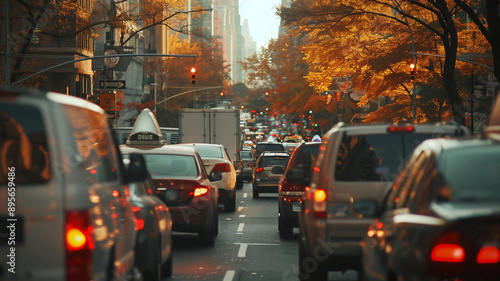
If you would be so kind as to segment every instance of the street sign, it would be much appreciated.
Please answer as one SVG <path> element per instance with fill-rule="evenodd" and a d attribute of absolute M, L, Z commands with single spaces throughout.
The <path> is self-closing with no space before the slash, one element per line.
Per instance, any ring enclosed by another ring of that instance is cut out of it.
<path fill-rule="evenodd" d="M 110 81 L 106 81 L 106 88 L 111 89 L 125 89 L 126 87 L 126 81 L 124 80 L 108 80 Z M 104 81 L 100 81 L 100 88 L 104 88 Z"/>
<path fill-rule="evenodd" d="M 115 93 L 100 93 L 100 106 L 108 113 L 114 113 L 115 111 Z"/>

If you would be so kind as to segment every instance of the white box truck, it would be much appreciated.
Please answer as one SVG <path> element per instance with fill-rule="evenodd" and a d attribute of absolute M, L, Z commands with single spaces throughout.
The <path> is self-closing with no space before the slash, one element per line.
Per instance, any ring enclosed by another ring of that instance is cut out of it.
<path fill-rule="evenodd" d="M 179 143 L 201 143 L 222 144 L 227 151 L 232 161 L 236 160 L 240 160 L 239 151 L 241 145 L 240 128 L 240 109 L 181 109 L 179 113 Z"/>

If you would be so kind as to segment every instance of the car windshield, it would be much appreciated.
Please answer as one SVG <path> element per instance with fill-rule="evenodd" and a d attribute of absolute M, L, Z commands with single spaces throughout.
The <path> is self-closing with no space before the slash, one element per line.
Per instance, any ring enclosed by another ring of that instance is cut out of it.
<path fill-rule="evenodd" d="M 339 149 L 336 166 L 335 179 L 339 181 L 389 181 L 393 180 L 401 167 L 414 148 L 424 140 L 430 138 L 432 134 L 383 134 L 379 135 L 353 135 L 344 137 Z"/>
<path fill-rule="evenodd" d="M 223 158 L 223 156 L 221 148 L 217 146 L 195 146 L 195 148 L 199 154 L 202 158 L 208 157 L 209 158 Z"/>
<path fill-rule="evenodd" d="M 500 202 L 500 145 L 493 146 L 477 147 L 443 152 L 443 160 L 441 166 L 442 175 L 444 182 L 439 185 L 438 194 L 448 193 L 447 201 L 464 202 L 489 201 L 496 201 Z"/>

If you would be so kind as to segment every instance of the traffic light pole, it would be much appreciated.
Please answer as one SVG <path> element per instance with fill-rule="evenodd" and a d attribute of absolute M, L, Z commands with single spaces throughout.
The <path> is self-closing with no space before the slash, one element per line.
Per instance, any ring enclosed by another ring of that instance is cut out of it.
<path fill-rule="evenodd" d="M 155 56 L 158 57 L 180 57 L 178 58 L 187 57 L 193 58 L 197 56 L 195 55 L 183 55 L 161 54 L 155 54 L 142 53 L 138 54 L 117 54 L 97 56 L 90 57 L 79 59 L 74 60 L 58 64 L 48 68 L 44 69 L 33 74 L 20 80 L 13 83 L 11 85 L 15 85 L 25 81 L 31 78 L 51 70 L 57 68 L 70 64 L 77 62 L 89 60 L 102 59 L 114 57 L 136 57 L 140 56 L 151 57 Z"/>

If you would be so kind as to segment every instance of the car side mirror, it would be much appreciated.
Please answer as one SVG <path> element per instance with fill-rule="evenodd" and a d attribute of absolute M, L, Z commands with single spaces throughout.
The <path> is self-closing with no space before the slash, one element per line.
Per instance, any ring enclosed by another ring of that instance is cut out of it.
<path fill-rule="evenodd" d="M 243 165 L 244 165 L 242 160 L 235 160 L 233 161 L 233 165 L 235 169 L 235 170 L 239 170 L 241 171 L 243 167 Z"/>
<path fill-rule="evenodd" d="M 214 182 L 222 180 L 222 173 L 220 172 L 211 172 L 208 176 L 209 180 L 212 182 Z"/>
<path fill-rule="evenodd" d="M 378 203 L 376 200 L 372 199 L 361 199 L 359 200 L 355 200 L 352 204 L 352 208 L 355 214 L 356 213 L 359 217 L 364 218 L 373 218 L 378 217 L 380 212 L 380 208 Z"/>
<path fill-rule="evenodd" d="M 126 183 L 138 182 L 143 181 L 146 179 L 147 175 L 147 168 L 146 163 L 144 157 L 140 154 L 134 153 L 129 155 L 128 159 L 124 159 L 124 163 L 126 163 L 125 168 L 125 173 Z"/>

